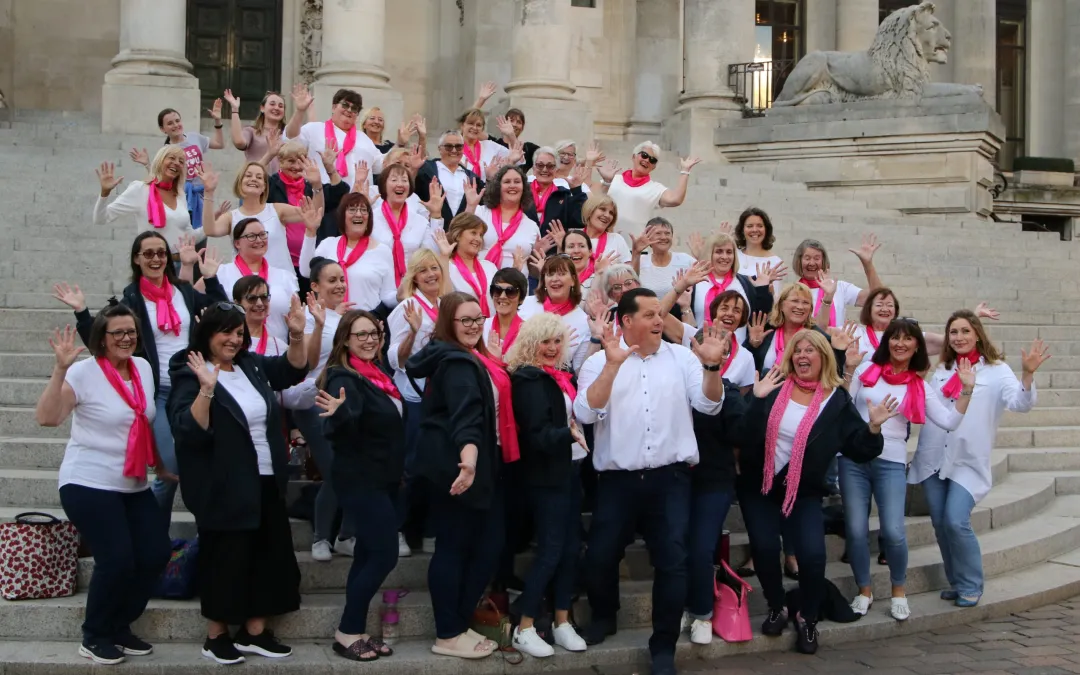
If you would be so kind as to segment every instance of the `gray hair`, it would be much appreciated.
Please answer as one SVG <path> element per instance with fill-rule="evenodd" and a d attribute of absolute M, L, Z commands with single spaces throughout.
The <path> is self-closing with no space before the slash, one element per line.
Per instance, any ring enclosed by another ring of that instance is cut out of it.
<path fill-rule="evenodd" d="M 556 150 L 549 146 L 541 146 L 532 154 L 532 163 L 535 165 L 540 155 L 545 154 L 549 154 L 556 163 L 558 159 Z"/>
<path fill-rule="evenodd" d="M 438 145 L 440 146 L 444 145 L 445 141 L 448 136 L 458 136 L 463 138 L 463 133 L 459 130 L 447 130 L 441 134 L 438 141 Z"/>
<path fill-rule="evenodd" d="M 673 224 L 667 219 L 660 216 L 655 216 L 646 223 L 645 229 L 648 230 L 649 227 L 658 226 L 664 227 L 673 233 Z"/>
<path fill-rule="evenodd" d="M 825 247 L 821 242 L 815 239 L 805 239 L 799 244 L 794 253 L 792 264 L 792 269 L 798 277 L 802 277 L 803 273 L 801 260 L 807 249 L 813 249 L 822 252 L 822 268 L 827 272 L 830 268 L 829 256 Z"/>
<path fill-rule="evenodd" d="M 647 149 L 651 150 L 652 155 L 659 158 L 661 150 L 657 144 L 651 141 L 643 141 L 633 148 L 632 155 L 636 155 L 642 151 Z"/>
<path fill-rule="evenodd" d="M 576 143 L 571 139 L 562 139 L 555 143 L 554 147 L 557 152 L 561 152 L 567 149 L 572 147 L 576 149 Z"/>
<path fill-rule="evenodd" d="M 611 285 L 617 280 L 628 278 L 636 281 L 640 283 L 639 277 L 631 265 L 622 263 L 610 265 L 604 273 L 602 280 L 602 288 L 605 294 L 610 297 Z"/>

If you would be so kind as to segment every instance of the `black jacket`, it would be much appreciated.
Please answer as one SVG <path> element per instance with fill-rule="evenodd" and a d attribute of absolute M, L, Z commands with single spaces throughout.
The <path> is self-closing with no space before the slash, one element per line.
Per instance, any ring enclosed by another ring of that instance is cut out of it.
<path fill-rule="evenodd" d="M 560 220 L 565 229 L 574 228 L 580 229 L 585 227 L 582 217 L 582 208 L 589 195 L 580 187 L 570 189 L 560 186 L 556 186 L 555 191 L 549 198 L 545 206 L 543 223 L 539 220 L 536 208 L 526 211 L 527 216 L 538 223 L 541 236 L 545 236 L 550 228 L 550 223 L 554 220 Z"/>
<path fill-rule="evenodd" d="M 433 340 L 406 362 L 406 373 L 413 378 L 427 378 L 421 409 L 422 417 L 416 443 L 417 473 L 431 481 L 436 489 L 447 495 L 459 472 L 460 452 L 466 444 L 475 444 L 478 450 L 475 478 L 471 487 L 456 498 L 469 508 L 488 509 L 500 475 L 502 460 L 497 442 L 495 404 L 491 381 L 486 369 L 474 356 L 455 345 L 444 341 Z"/>
<path fill-rule="evenodd" d="M 742 420 L 750 403 L 732 383 L 725 379 L 723 383 L 725 389 L 723 407 L 718 415 L 707 415 L 693 409 L 693 426 L 699 452 L 699 462 L 691 473 L 694 491 L 733 491 L 735 482 L 735 460 L 733 447 L 737 446 Z"/>
<path fill-rule="evenodd" d="M 518 434 L 524 480 L 527 485 L 539 487 L 562 487 L 577 479 L 573 472 L 572 455 L 573 440 L 568 423 L 564 395 L 555 379 L 539 368 L 525 365 L 512 373 L 513 406 L 518 429 Z"/>
<path fill-rule="evenodd" d="M 768 327 L 773 329 L 762 341 L 761 345 L 755 348 L 750 343 L 748 336 L 742 346 L 749 350 L 754 359 L 756 371 L 764 372 L 764 361 L 769 349 L 772 349 L 773 343 L 777 329 L 770 324 Z M 842 378 L 846 360 L 846 353 L 841 350 L 833 349 L 833 353 L 837 363 L 838 373 Z M 829 339 L 828 334 L 816 326 L 811 328 Z"/>
<path fill-rule="evenodd" d="M 737 273 L 734 278 L 742 287 L 746 297 L 749 301 L 748 309 L 751 317 L 758 312 L 770 313 L 772 309 L 774 301 L 770 285 L 758 287 L 753 284 L 751 277 Z M 697 286 L 695 286 L 692 293 L 693 295 L 691 307 L 696 306 L 696 300 Z M 705 305 L 702 310 L 707 313 L 709 308 Z M 729 290 L 733 290 L 729 285 Z M 694 317 L 699 319 L 702 317 Z"/>
<path fill-rule="evenodd" d="M 438 178 L 437 160 L 426 160 L 418 171 L 415 180 L 415 193 L 424 203 L 430 199 L 430 183 L 433 178 Z M 466 205 L 466 200 L 464 194 L 459 204 L 451 205 L 448 200 L 444 200 L 442 214 L 444 229 L 448 229 L 451 221 L 455 215 L 465 211 Z M 461 167 L 466 173 L 476 181 L 478 194 L 483 189 L 484 183 L 481 177 L 469 170 Z"/>
<path fill-rule="evenodd" d="M 171 390 L 167 406 L 168 416 L 174 437 L 184 504 L 194 514 L 198 529 L 220 531 L 237 531 L 258 529 L 261 517 L 261 484 L 256 453 L 246 417 L 236 401 L 222 385 L 216 385 L 210 409 L 210 427 L 204 430 L 193 418 L 190 409 L 201 389 L 197 377 L 187 364 L 188 350 L 181 350 L 170 361 Z M 267 403 L 267 439 L 280 495 L 284 500 L 288 481 L 288 457 L 283 430 L 283 417 L 276 393 L 303 381 L 307 369 L 293 368 L 286 355 L 267 357 L 249 351 L 238 354 L 233 367 L 242 370 Z"/>
<path fill-rule="evenodd" d="M 326 391 L 337 397 L 342 388 L 345 392 L 345 402 L 329 417 L 324 419 L 324 432 L 333 449 L 332 473 L 334 490 L 340 495 L 361 490 L 391 490 L 399 485 L 403 474 L 405 455 L 405 427 L 403 417 L 389 396 L 376 387 L 371 381 L 344 367 L 334 366 L 327 369 Z"/>
<path fill-rule="evenodd" d="M 827 493 L 825 476 L 832 460 L 838 452 L 856 462 L 865 463 L 879 456 L 883 449 L 883 435 L 870 433 L 868 425 L 859 414 L 848 392 L 838 387 L 823 407 L 809 434 L 804 456 L 797 494 L 801 497 L 824 497 Z M 750 403 L 744 416 L 740 440 L 740 470 L 746 485 L 761 488 L 765 455 L 765 438 L 768 419 L 780 389 L 761 400 L 748 393 Z M 790 464 L 774 477 L 772 495 L 774 499 L 783 500 L 786 488 L 784 484 Z"/>
<path fill-rule="evenodd" d="M 317 243 L 328 237 L 340 235 L 336 212 L 341 199 L 349 193 L 351 189 L 348 183 L 342 180 L 336 186 L 328 183 L 323 185 L 324 215 L 317 234 Z M 287 190 L 279 176 L 276 172 L 269 178 L 269 192 L 267 203 L 288 203 Z M 313 196 L 311 184 L 305 180 L 305 194 L 308 198 Z"/>
<path fill-rule="evenodd" d="M 133 282 L 124 288 L 121 301 L 135 313 L 138 318 L 139 338 L 135 355 L 145 358 L 151 366 L 154 377 L 155 393 L 160 385 L 160 364 L 152 326 L 146 309 L 146 305 L 137 282 Z M 216 276 L 211 278 L 203 278 L 206 290 L 204 295 L 193 288 L 191 284 L 181 283 L 176 286 L 180 291 L 189 314 L 193 317 L 197 316 L 202 310 L 216 302 L 230 301 Z M 75 313 L 77 331 L 84 344 L 88 344 L 90 333 L 94 318 L 88 309 Z"/>

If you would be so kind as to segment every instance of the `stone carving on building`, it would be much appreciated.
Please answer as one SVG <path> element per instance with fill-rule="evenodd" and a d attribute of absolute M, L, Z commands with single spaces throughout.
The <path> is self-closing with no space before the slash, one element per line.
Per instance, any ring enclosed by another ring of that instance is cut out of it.
<path fill-rule="evenodd" d="M 300 23 L 300 42 L 299 79 L 306 84 L 310 84 L 315 80 L 314 73 L 321 65 L 322 31 L 322 12 L 323 0 L 304 0 Z"/>
<path fill-rule="evenodd" d="M 897 10 L 881 23 L 870 47 L 866 52 L 817 51 L 806 55 L 791 72 L 773 106 L 793 106 L 881 99 L 915 99 L 972 94 L 982 96 L 982 86 L 930 82 L 929 63 L 947 63 L 951 34 L 934 15 L 935 5 L 930 1 Z"/>

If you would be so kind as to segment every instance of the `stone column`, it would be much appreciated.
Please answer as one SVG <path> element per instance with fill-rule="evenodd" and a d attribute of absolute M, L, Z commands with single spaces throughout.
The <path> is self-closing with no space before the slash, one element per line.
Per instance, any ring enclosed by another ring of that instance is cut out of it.
<path fill-rule="evenodd" d="M 559 138 L 572 138 L 582 147 L 592 140 L 592 113 L 588 106 L 574 96 L 576 89 L 570 77 L 572 27 L 569 20 L 570 4 L 569 0 L 515 0 L 512 30 L 512 61 L 511 78 L 504 88 L 508 98 L 508 107 L 521 109 L 526 118 L 526 136 L 536 142 L 551 142 Z"/>
<path fill-rule="evenodd" d="M 1029 0 L 1028 7 L 1029 36 L 1028 45 L 1029 72 L 1037 75 L 1027 77 L 1028 85 L 1027 95 L 1028 109 L 1025 134 L 1027 153 L 1033 156 L 1047 156 L 1052 157 L 1061 155 L 1065 146 L 1064 125 L 1064 81 L 1067 68 L 1076 68 L 1074 64 L 1065 61 L 1065 0 Z"/>
<path fill-rule="evenodd" d="M 871 44 L 876 33 L 878 25 L 878 0 L 836 0 L 836 50 L 841 51 L 866 51 Z"/>
<path fill-rule="evenodd" d="M 806 52 L 821 51 L 831 51 L 836 49 L 836 31 L 837 27 L 836 10 L 836 0 L 805 0 L 805 13 L 803 18 Z"/>
<path fill-rule="evenodd" d="M 1064 51 L 1064 122 L 1065 156 L 1071 158 L 1080 163 L 1080 41 L 1066 37 Z M 1073 31 L 1080 29 L 1080 0 L 1065 0 L 1064 15 L 1064 36 L 1076 35 Z"/>
<path fill-rule="evenodd" d="M 984 98 L 991 106 L 995 106 L 996 92 L 996 0 L 964 0 L 954 3 L 954 14 L 951 29 L 953 36 L 950 59 L 954 62 L 953 75 L 957 83 L 982 85 Z"/>
<path fill-rule="evenodd" d="M 189 129 L 199 129 L 200 93 L 198 80 L 191 74 L 192 64 L 185 59 L 186 21 L 186 2 L 179 0 L 121 0 L 120 51 L 112 61 L 113 68 L 105 76 L 102 91 L 102 132 L 159 135 L 156 116 L 164 107 L 179 110 Z"/>
<path fill-rule="evenodd" d="M 684 0 L 683 11 L 684 33 L 684 90 L 675 114 L 665 122 L 664 139 L 680 155 L 694 155 L 713 160 L 721 159 L 715 148 L 713 135 L 721 120 L 741 117 L 743 104 L 735 99 L 736 93 L 728 84 L 728 65 L 752 62 L 754 49 L 755 5 L 754 0 Z"/>
<path fill-rule="evenodd" d="M 676 109 L 683 86 L 682 14 L 679 0 L 639 0 L 629 8 L 634 14 L 634 31 L 628 35 L 628 46 L 625 52 L 630 71 L 629 88 L 633 109 L 627 134 L 627 141 L 656 140 L 661 135 L 664 122 Z"/>
<path fill-rule="evenodd" d="M 384 38 L 386 27 L 386 0 L 323 0 L 321 66 L 315 73 L 314 94 L 320 119 L 329 117 L 334 92 L 342 88 L 351 89 L 361 94 L 364 108 L 379 107 L 383 110 L 388 138 L 395 138 L 397 129 L 403 117 L 403 96 L 391 87 L 389 74 L 384 69 Z"/>

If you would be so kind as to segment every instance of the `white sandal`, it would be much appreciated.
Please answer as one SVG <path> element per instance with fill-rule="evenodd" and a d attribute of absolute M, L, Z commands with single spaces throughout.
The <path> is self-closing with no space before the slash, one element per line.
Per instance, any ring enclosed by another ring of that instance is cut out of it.
<path fill-rule="evenodd" d="M 910 617 L 910 608 L 906 597 L 892 597 L 891 602 L 890 613 L 892 617 L 898 621 L 904 621 Z"/>

